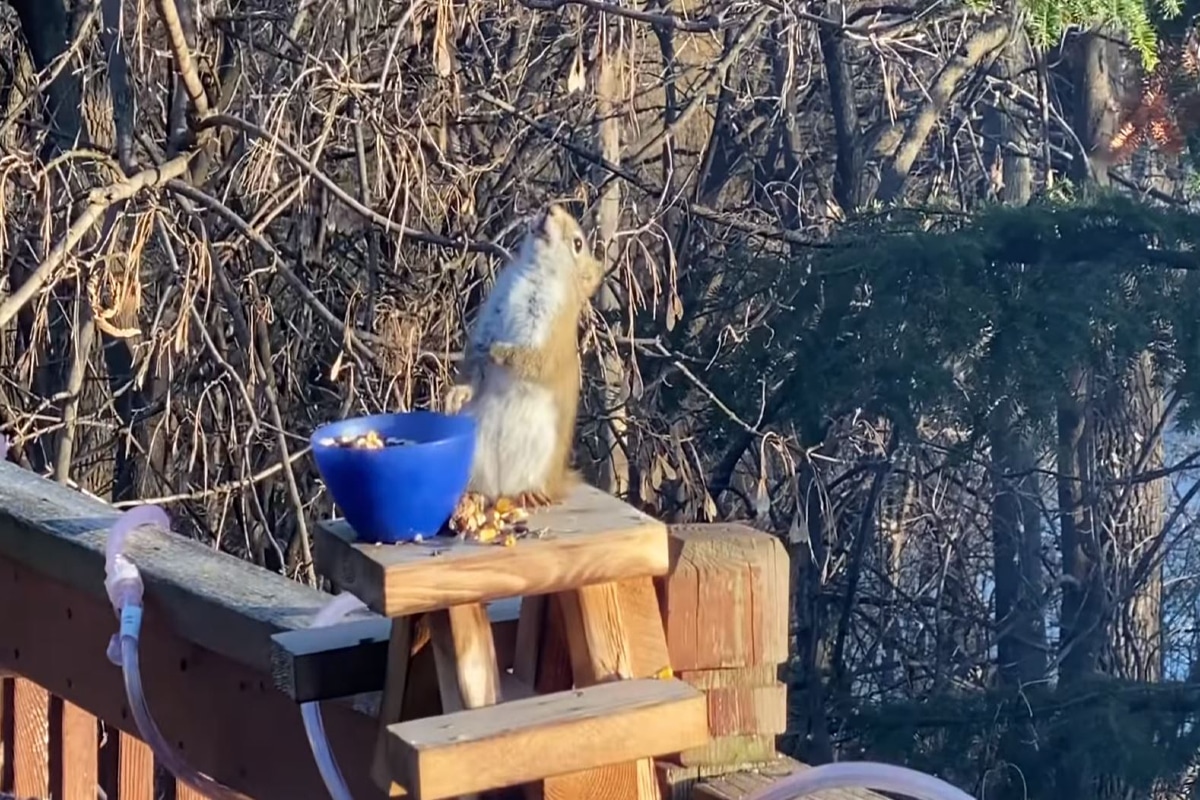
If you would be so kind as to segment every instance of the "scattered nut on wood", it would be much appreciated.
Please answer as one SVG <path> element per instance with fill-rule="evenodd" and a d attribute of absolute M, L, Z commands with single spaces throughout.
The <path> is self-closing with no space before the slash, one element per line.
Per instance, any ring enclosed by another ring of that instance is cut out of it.
<path fill-rule="evenodd" d="M 508 498 L 500 498 L 492 505 L 479 495 L 468 493 L 460 501 L 449 521 L 449 528 L 465 540 L 510 547 L 515 546 L 518 540 L 529 535 L 527 523 L 528 515 L 525 509 L 515 504 Z"/>

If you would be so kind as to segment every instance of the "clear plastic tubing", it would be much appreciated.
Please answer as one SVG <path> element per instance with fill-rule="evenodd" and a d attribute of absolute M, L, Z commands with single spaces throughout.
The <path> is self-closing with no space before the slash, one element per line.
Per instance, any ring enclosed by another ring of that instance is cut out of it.
<path fill-rule="evenodd" d="M 301 704 L 301 713 L 307 737 L 320 773 L 332 800 L 352 800 L 347 784 L 331 750 L 323 724 L 323 720 L 318 700 Z M 343 593 L 336 596 L 319 611 L 311 624 L 312 628 L 324 627 L 336 624 L 349 613 L 366 607 L 364 603 L 352 594 Z"/>
<path fill-rule="evenodd" d="M 838 762 L 819 766 L 799 772 L 751 796 L 746 800 L 799 800 L 817 792 L 838 789 L 866 789 L 900 794 L 919 800 L 975 800 L 964 792 L 931 775 L 903 767 L 873 762 Z"/>
<path fill-rule="evenodd" d="M 153 525 L 169 530 L 169 518 L 159 506 L 140 506 L 125 512 L 110 529 L 106 545 L 105 582 L 106 590 L 120 621 L 119 633 L 110 640 L 107 654 L 111 662 L 122 668 L 128 702 L 141 737 L 151 748 L 159 763 L 194 790 L 214 800 L 245 800 L 244 796 L 191 767 L 166 740 L 151 716 L 144 696 L 140 668 L 138 647 L 140 632 L 144 586 L 138 569 L 123 553 L 128 534 L 142 526 Z"/>

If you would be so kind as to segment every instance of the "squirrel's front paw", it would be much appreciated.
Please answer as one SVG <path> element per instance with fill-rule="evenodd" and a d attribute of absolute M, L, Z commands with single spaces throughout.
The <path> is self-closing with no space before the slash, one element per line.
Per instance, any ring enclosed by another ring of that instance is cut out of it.
<path fill-rule="evenodd" d="M 467 385 L 455 385 L 446 394 L 444 400 L 444 407 L 447 412 L 453 414 L 459 413 L 462 409 L 473 397 L 473 390 L 471 386 Z"/>
<path fill-rule="evenodd" d="M 511 366 L 517 356 L 518 348 L 513 345 L 502 343 L 495 343 L 490 346 L 489 354 L 490 359 L 496 364 L 503 366 Z"/>

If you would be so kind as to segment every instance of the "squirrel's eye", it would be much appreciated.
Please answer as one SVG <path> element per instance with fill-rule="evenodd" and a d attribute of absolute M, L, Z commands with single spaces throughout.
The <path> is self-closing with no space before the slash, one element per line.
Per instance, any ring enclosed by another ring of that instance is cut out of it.
<path fill-rule="evenodd" d="M 583 252 L 584 246 L 585 243 L 581 237 L 575 237 L 573 244 L 574 249 L 576 254 L 579 254 Z"/>

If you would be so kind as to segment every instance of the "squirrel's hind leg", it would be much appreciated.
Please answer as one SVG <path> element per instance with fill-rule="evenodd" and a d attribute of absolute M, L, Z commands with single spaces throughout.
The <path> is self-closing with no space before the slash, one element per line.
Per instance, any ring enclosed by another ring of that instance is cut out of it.
<path fill-rule="evenodd" d="M 513 503 L 525 509 L 533 509 L 540 508 L 552 505 L 556 502 L 546 493 L 539 491 L 525 491 L 517 494 L 513 499 Z"/>
<path fill-rule="evenodd" d="M 534 493 L 537 499 L 541 500 L 543 505 L 556 505 L 564 501 L 570 492 L 582 480 L 577 470 L 569 469 L 561 474 L 550 478 L 544 490 Z"/>
<path fill-rule="evenodd" d="M 513 499 L 517 504 L 528 509 L 556 505 L 564 501 L 570 492 L 582 479 L 579 473 L 573 469 L 567 469 L 562 474 L 550 477 L 544 489 L 521 492 Z"/>

